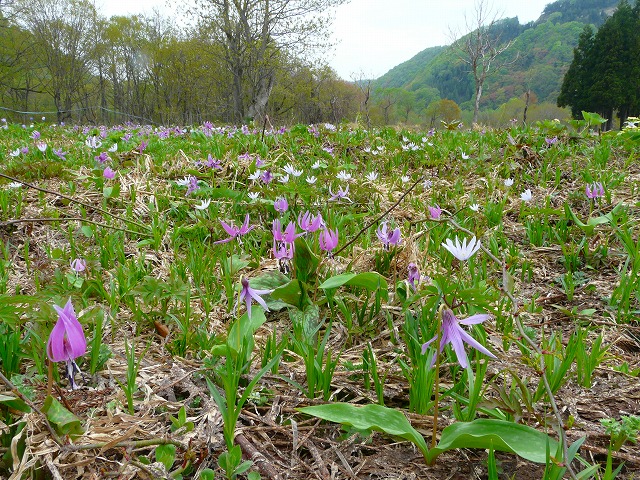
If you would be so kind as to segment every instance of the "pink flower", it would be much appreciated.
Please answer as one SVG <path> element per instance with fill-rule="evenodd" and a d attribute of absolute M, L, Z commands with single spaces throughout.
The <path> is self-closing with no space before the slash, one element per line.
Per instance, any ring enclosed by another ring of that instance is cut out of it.
<path fill-rule="evenodd" d="M 76 389 L 77 386 L 74 380 L 74 373 L 80 371 L 74 360 L 86 353 L 86 339 L 81 325 L 78 321 L 70 298 L 64 308 L 54 305 L 54 309 L 58 312 L 59 316 L 55 326 L 52 330 L 47 343 L 46 349 L 48 357 L 52 362 L 66 361 L 67 373 L 72 389 Z"/>
<path fill-rule="evenodd" d="M 103 177 L 110 180 L 114 178 L 115 178 L 116 172 L 112 169 L 110 167 L 106 167 L 103 172 Z"/>
<path fill-rule="evenodd" d="M 383 222 L 380 227 L 376 230 L 376 234 L 379 239 L 383 244 L 385 250 L 389 249 L 390 245 L 398 245 L 401 241 L 401 233 L 398 227 L 392 231 L 387 229 L 387 223 Z"/>
<path fill-rule="evenodd" d="M 338 244 L 338 230 L 336 229 L 333 231 L 329 229 L 325 228 L 319 235 L 319 245 L 322 250 L 329 252 L 335 248 Z"/>
<path fill-rule="evenodd" d="M 433 206 L 428 206 L 429 213 L 431 218 L 435 220 L 436 220 L 440 219 L 442 211 L 442 209 L 437 205 Z"/>
<path fill-rule="evenodd" d="M 224 239 L 213 242 L 215 244 L 225 243 L 229 242 L 246 234 L 256 226 L 249 226 L 249 214 L 247 214 L 244 222 L 241 227 L 237 227 L 233 225 L 228 224 L 222 220 L 219 220 L 223 228 L 227 233 L 229 237 Z"/>
<path fill-rule="evenodd" d="M 587 197 L 591 199 L 598 198 L 604 196 L 604 188 L 602 182 L 596 182 L 589 184 L 585 187 L 585 193 Z"/>
<path fill-rule="evenodd" d="M 321 215 L 318 213 L 315 217 L 311 217 L 310 211 L 306 211 L 305 213 L 298 216 L 298 223 L 301 229 L 307 232 L 314 232 L 324 225 L 324 222 Z"/>
<path fill-rule="evenodd" d="M 85 260 L 80 258 L 75 258 L 77 259 L 72 260 L 70 265 L 72 269 L 73 270 L 77 273 L 83 272 L 86 268 L 86 262 Z"/>
<path fill-rule="evenodd" d="M 280 197 L 274 201 L 274 208 L 277 212 L 282 213 L 286 212 L 288 208 L 288 203 L 285 197 Z"/>

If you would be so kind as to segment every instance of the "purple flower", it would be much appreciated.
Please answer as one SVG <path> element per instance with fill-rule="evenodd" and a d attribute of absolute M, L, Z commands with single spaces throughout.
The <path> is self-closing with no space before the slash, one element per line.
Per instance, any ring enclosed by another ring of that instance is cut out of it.
<path fill-rule="evenodd" d="M 586 185 L 585 189 L 585 193 L 588 199 L 593 199 L 598 198 L 604 196 L 604 188 L 602 182 L 594 182 L 594 183 Z"/>
<path fill-rule="evenodd" d="M 490 314 L 477 314 L 462 320 L 457 318 L 450 309 L 446 308 L 442 312 L 442 322 L 441 326 L 442 332 L 442 336 L 440 346 L 441 353 L 447 343 L 451 343 L 461 367 L 466 368 L 468 365 L 468 359 L 464 347 L 465 343 L 485 354 L 495 359 L 496 357 L 488 350 L 467 333 L 459 324 L 468 325 L 479 324 L 491 318 Z M 422 345 L 422 354 L 426 353 L 428 346 L 437 339 L 437 335 Z M 432 367 L 435 362 L 435 354 L 432 360 Z"/>
<path fill-rule="evenodd" d="M 273 221 L 272 230 L 274 241 L 287 243 L 292 244 L 294 243 L 295 239 L 303 235 L 305 233 L 295 234 L 295 222 L 290 222 L 285 229 L 283 233 L 282 228 L 281 221 L 277 219 Z"/>
<path fill-rule="evenodd" d="M 114 170 L 107 166 L 104 170 L 103 173 L 103 177 L 110 180 L 114 178 L 116 174 Z"/>
<path fill-rule="evenodd" d="M 68 152 L 63 152 L 62 148 L 58 148 L 60 149 L 53 149 L 53 153 L 59 158 L 64 161 L 66 161 L 66 156 Z"/>
<path fill-rule="evenodd" d="M 263 183 L 268 184 L 273 180 L 273 176 L 270 170 L 266 170 L 266 171 L 262 173 L 261 177 L 260 177 Z"/>
<path fill-rule="evenodd" d="M 555 144 L 559 141 L 558 140 L 557 136 L 555 136 L 551 138 L 547 137 L 545 139 L 546 144 L 550 146 Z"/>
<path fill-rule="evenodd" d="M 199 189 L 198 181 L 196 177 L 192 175 L 188 178 L 189 182 L 187 188 L 186 196 L 187 195 L 189 195 L 195 191 Z"/>
<path fill-rule="evenodd" d="M 442 210 L 438 205 L 434 205 L 436 206 L 428 206 L 429 213 L 431 218 L 435 220 L 439 220 L 441 216 Z"/>
<path fill-rule="evenodd" d="M 385 250 L 389 249 L 390 245 L 398 245 L 401 241 L 401 233 L 398 227 L 392 231 L 387 229 L 387 223 L 383 222 L 380 227 L 376 230 L 376 234 L 379 239 L 383 244 Z"/>
<path fill-rule="evenodd" d="M 70 264 L 71 268 L 77 273 L 83 272 L 86 268 L 86 262 L 85 260 L 80 258 L 75 258 L 77 259 L 72 260 Z"/>
<path fill-rule="evenodd" d="M 319 212 L 315 217 L 311 217 L 310 211 L 306 211 L 305 213 L 298 216 L 298 223 L 301 229 L 307 232 L 313 232 L 317 231 L 320 227 L 324 226 L 324 222 Z"/>
<path fill-rule="evenodd" d="M 98 162 L 102 164 L 106 163 L 109 159 L 109 157 L 106 151 L 104 151 L 99 154 L 99 155 L 94 157 L 94 159 Z"/>
<path fill-rule="evenodd" d="M 238 238 L 246 234 L 256 226 L 249 226 L 249 214 L 247 214 L 244 222 L 241 227 L 237 227 L 233 225 L 228 224 L 221 219 L 220 222 L 222 226 L 229 236 L 229 237 L 224 239 L 213 242 L 215 244 L 226 243 Z"/>
<path fill-rule="evenodd" d="M 280 197 L 274 201 L 274 208 L 277 212 L 282 213 L 286 212 L 288 208 L 288 203 L 285 197 Z"/>
<path fill-rule="evenodd" d="M 26 147 L 24 147 L 20 150 L 22 154 L 26 154 L 25 155 L 29 153 L 29 148 L 25 146 Z"/>
<path fill-rule="evenodd" d="M 294 252 L 294 248 L 293 244 L 288 243 L 280 241 L 281 242 L 277 242 L 275 238 L 274 239 L 272 250 L 274 257 L 279 260 L 282 259 L 292 259 Z"/>
<path fill-rule="evenodd" d="M 74 379 L 74 373 L 80 371 L 74 360 L 86 353 L 86 341 L 82 327 L 78 321 L 70 298 L 64 308 L 54 305 L 54 309 L 58 312 L 59 316 L 55 326 L 52 330 L 48 340 L 46 349 L 48 357 L 52 362 L 66 362 L 67 368 L 67 374 L 72 390 L 77 388 Z"/>
<path fill-rule="evenodd" d="M 32 139 L 36 140 L 40 139 L 41 134 L 40 133 L 39 131 L 35 130 L 34 130 L 31 136 L 32 138 Z"/>
<path fill-rule="evenodd" d="M 331 196 L 330 195 L 329 201 L 338 201 L 342 199 L 349 200 L 347 201 L 352 202 L 348 195 L 349 191 L 349 187 L 348 184 L 344 190 L 342 187 L 339 187 L 337 192 L 335 194 L 331 191 L 331 187 L 329 187 L 329 192 Z"/>
<path fill-rule="evenodd" d="M 260 290 L 251 288 L 247 279 L 243 278 L 241 279 L 242 289 L 240 295 L 240 301 L 245 301 L 247 312 L 247 316 L 251 319 L 251 304 L 253 300 L 263 307 L 264 311 L 269 311 L 268 307 L 265 301 L 259 296 L 271 293 L 274 290 Z"/>
<path fill-rule="evenodd" d="M 263 167 L 265 163 L 263 159 L 259 156 L 257 156 L 255 162 L 255 166 L 258 168 Z"/>
<path fill-rule="evenodd" d="M 206 163 L 205 164 L 207 167 L 217 169 L 222 169 L 222 166 L 220 160 L 216 159 L 211 156 L 211 154 L 208 154 L 208 158 Z"/>
<path fill-rule="evenodd" d="M 320 231 L 319 240 L 319 245 L 322 250 L 329 252 L 335 248 L 338 244 L 338 230 L 336 229 L 333 231 L 329 229 L 325 228 L 321 233 Z"/>
<path fill-rule="evenodd" d="M 148 142 L 143 140 L 137 148 L 137 150 L 141 153 L 145 150 L 148 145 Z"/>
<path fill-rule="evenodd" d="M 417 265 L 411 261 L 408 266 L 408 276 L 407 280 L 412 290 L 415 292 L 417 288 L 417 285 L 420 281 L 421 277 Z"/>

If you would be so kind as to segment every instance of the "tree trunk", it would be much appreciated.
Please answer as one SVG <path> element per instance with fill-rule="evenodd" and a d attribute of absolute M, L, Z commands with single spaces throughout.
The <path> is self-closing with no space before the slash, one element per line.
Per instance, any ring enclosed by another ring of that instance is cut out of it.
<path fill-rule="evenodd" d="M 472 122 L 473 124 L 477 124 L 479 111 L 480 99 L 481 99 L 483 86 L 481 82 L 478 82 L 476 86 L 475 98 L 474 107 L 473 121 Z"/>
<path fill-rule="evenodd" d="M 273 87 L 273 75 L 269 74 L 260 79 L 254 92 L 252 100 L 247 110 L 247 116 L 259 123 L 262 119 L 266 111 L 266 107 Z"/>

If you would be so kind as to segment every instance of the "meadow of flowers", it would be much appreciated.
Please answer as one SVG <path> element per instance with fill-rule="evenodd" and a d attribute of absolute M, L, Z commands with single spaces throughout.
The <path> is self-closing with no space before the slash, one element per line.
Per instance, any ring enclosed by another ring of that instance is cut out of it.
<path fill-rule="evenodd" d="M 640 470 L 640 381 L 640 129 L 635 118 L 620 132 L 598 133 L 599 116 L 585 113 L 582 121 L 551 121 L 499 130 L 447 125 L 424 132 L 387 128 L 368 131 L 356 125 L 228 126 L 153 127 L 129 124 L 114 127 L 0 123 L 0 478 L 520 478 L 633 478 Z"/>

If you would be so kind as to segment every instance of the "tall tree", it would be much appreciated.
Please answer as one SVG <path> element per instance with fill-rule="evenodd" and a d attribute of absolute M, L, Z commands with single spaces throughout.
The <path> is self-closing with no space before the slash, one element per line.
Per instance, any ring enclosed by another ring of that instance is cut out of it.
<path fill-rule="evenodd" d="M 589 98 L 588 98 L 592 74 L 592 67 L 589 63 L 592 58 L 592 52 L 595 35 L 593 29 L 590 25 L 586 25 L 580 35 L 578 44 L 574 50 L 574 58 L 565 75 L 557 101 L 558 106 L 563 107 L 570 107 L 574 118 L 579 116 L 581 111 L 589 108 L 591 103 Z"/>
<path fill-rule="evenodd" d="M 329 9 L 344 2 L 346 0 L 197 0 L 197 14 L 201 23 L 209 25 L 216 41 L 224 46 L 224 56 L 227 68 L 233 78 L 232 93 L 236 120 L 240 121 L 248 117 L 253 118 L 264 115 L 276 76 L 276 71 L 283 52 L 295 49 L 296 56 L 304 56 L 310 49 L 326 40 L 329 19 L 327 15 Z"/>
<path fill-rule="evenodd" d="M 501 33 L 500 22 L 496 13 L 494 13 L 488 4 L 487 0 L 476 0 L 473 17 L 466 19 L 466 29 L 469 33 L 461 37 L 454 33 L 452 46 L 457 51 L 459 59 L 466 64 L 474 79 L 474 106 L 473 123 L 477 123 L 480 102 L 485 82 L 490 73 L 514 61 L 499 61 L 498 57 L 512 45 L 513 40 L 503 41 Z"/>

